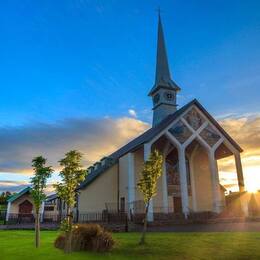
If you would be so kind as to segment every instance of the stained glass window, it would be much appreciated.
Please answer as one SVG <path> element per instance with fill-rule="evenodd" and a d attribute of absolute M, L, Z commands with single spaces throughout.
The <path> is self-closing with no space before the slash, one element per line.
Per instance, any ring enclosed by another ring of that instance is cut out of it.
<path fill-rule="evenodd" d="M 209 126 L 202 130 L 202 133 L 201 131 L 200 135 L 210 146 L 213 146 L 220 138 L 220 137 L 216 132 L 211 126 Z"/>
<path fill-rule="evenodd" d="M 196 109 L 192 108 L 185 116 L 186 117 L 184 117 L 191 127 L 195 130 L 197 130 L 204 122 L 204 120 L 200 115 Z"/>
<path fill-rule="evenodd" d="M 184 143 L 192 134 L 190 130 L 188 128 L 182 121 L 178 121 L 173 127 L 169 129 L 169 131 L 180 143 Z"/>

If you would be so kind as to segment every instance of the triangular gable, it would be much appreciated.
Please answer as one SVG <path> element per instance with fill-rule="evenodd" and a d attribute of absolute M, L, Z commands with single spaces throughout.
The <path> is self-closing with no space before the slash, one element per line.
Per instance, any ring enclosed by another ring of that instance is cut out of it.
<path fill-rule="evenodd" d="M 31 191 L 31 187 L 26 187 L 26 188 L 22 190 L 18 193 L 13 195 L 6 201 L 11 202 L 12 202 L 16 200 L 25 194 Z"/>
<path fill-rule="evenodd" d="M 207 111 L 199 102 L 198 100 L 194 99 L 179 109 L 174 113 L 166 117 L 161 123 L 156 126 L 149 129 L 145 132 L 124 146 L 109 156 L 110 157 L 116 160 L 118 159 L 127 153 L 130 152 L 137 150 L 141 145 L 150 141 L 158 135 L 176 120 L 179 118 L 189 110 L 193 105 L 197 107 L 203 114 L 211 124 L 215 126 L 222 135 L 240 152 L 244 151 L 243 150 L 219 124 Z"/>
<path fill-rule="evenodd" d="M 210 122 L 213 126 L 215 126 L 218 131 L 234 146 L 234 148 L 240 152 L 243 152 L 243 150 L 230 135 L 226 132 L 214 118 L 214 117 L 210 115 L 206 109 L 195 99 L 193 104 L 197 107 Z"/>

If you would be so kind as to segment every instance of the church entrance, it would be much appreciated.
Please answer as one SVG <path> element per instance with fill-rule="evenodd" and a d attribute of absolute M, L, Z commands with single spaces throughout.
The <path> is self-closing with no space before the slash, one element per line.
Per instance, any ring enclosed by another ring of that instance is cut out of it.
<path fill-rule="evenodd" d="M 173 200 L 173 205 L 174 213 L 182 213 L 182 206 L 181 197 L 175 197 L 174 195 Z"/>

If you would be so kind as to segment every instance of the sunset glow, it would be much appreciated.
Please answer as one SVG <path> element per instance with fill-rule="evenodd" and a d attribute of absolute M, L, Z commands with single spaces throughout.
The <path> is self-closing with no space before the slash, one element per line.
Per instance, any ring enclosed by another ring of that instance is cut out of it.
<path fill-rule="evenodd" d="M 244 169 L 244 173 L 245 187 L 247 191 L 251 192 L 255 192 L 258 190 L 260 190 L 260 166 L 256 166 L 254 167 L 245 167 Z"/>
<path fill-rule="evenodd" d="M 250 166 L 248 167 L 244 166 L 244 172 L 243 170 L 244 176 L 245 190 L 249 192 L 255 192 L 259 190 L 260 190 L 260 163 L 259 166 Z M 229 191 L 235 192 L 239 190 L 238 186 L 237 179 L 236 171 L 232 169 L 232 171 L 219 171 L 220 183 Z"/>

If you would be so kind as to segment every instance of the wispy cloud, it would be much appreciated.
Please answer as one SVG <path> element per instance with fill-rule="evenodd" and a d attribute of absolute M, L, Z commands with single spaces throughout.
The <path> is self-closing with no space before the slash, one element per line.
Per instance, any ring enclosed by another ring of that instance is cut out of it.
<path fill-rule="evenodd" d="M 252 182 L 258 183 L 258 187 L 260 188 L 260 116 L 256 114 L 249 114 L 237 117 L 233 115 L 227 116 L 219 122 L 222 126 L 238 143 L 242 147 L 244 151 L 241 155 L 244 172 L 244 176 L 246 185 L 248 186 L 252 185 Z M 237 182 L 234 184 L 234 177 L 236 180 L 234 159 L 233 157 L 229 157 L 220 161 L 219 167 L 221 172 L 220 174 L 222 179 L 225 178 L 225 184 L 229 179 L 229 183 L 232 183 L 237 187 Z"/>
<path fill-rule="evenodd" d="M 28 186 L 28 183 L 24 181 L 14 181 L 8 180 L 10 181 L 0 181 L 0 192 L 6 191 L 15 192 L 19 191 L 23 189 Z"/>

